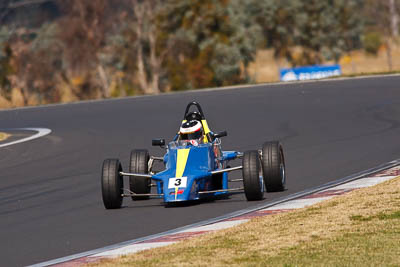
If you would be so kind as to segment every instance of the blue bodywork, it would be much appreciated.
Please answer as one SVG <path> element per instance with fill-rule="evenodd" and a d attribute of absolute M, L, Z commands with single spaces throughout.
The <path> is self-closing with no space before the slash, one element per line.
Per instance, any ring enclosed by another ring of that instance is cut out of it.
<path fill-rule="evenodd" d="M 238 158 L 238 152 L 232 151 L 221 151 L 219 138 L 210 143 L 192 145 L 191 143 L 174 141 L 168 145 L 167 152 L 164 157 L 165 170 L 153 175 L 152 179 L 156 181 L 157 185 L 157 193 L 162 194 L 165 202 L 177 202 L 200 199 L 200 198 L 215 195 L 227 194 L 228 192 L 223 190 L 228 189 L 228 173 L 226 172 L 216 174 L 212 174 L 212 171 L 220 170 L 226 167 L 226 163 L 230 160 Z M 208 191 L 215 191 L 220 190 L 217 192 L 205 192 Z M 204 192 L 202 195 L 200 192 Z"/>

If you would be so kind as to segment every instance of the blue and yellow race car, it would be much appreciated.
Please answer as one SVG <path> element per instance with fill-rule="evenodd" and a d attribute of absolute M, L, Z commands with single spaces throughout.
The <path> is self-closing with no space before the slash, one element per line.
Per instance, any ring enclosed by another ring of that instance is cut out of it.
<path fill-rule="evenodd" d="M 152 139 L 152 145 L 167 149 L 163 157 L 150 156 L 147 150 L 132 150 L 130 157 L 129 172 L 123 172 L 119 159 L 107 159 L 103 162 L 101 181 L 103 202 L 106 209 L 114 209 L 121 208 L 123 197 L 130 197 L 134 200 L 143 200 L 152 197 L 162 197 L 166 206 L 175 203 L 179 203 L 213 197 L 228 195 L 234 192 L 244 192 L 247 200 L 251 201 L 263 199 L 264 191 L 272 192 L 285 190 L 286 177 L 285 162 L 282 145 L 277 141 L 268 142 L 264 143 L 261 150 L 252 150 L 244 152 L 232 151 L 221 151 L 221 138 L 227 136 L 227 132 L 214 133 L 210 130 L 201 107 L 198 102 L 192 102 L 187 105 L 181 127 L 178 133 L 172 141 L 166 144 L 164 139 Z M 242 170 L 242 178 L 229 180 L 227 173 Z M 156 160 L 162 162 L 165 169 L 157 172 L 152 169 Z M 228 162 L 237 159 L 242 160 L 242 165 L 234 167 L 229 167 Z M 242 182 L 244 187 L 229 188 L 229 182 Z M 123 177 L 129 176 L 129 189 L 124 188 Z M 151 187 L 156 187 L 156 192 L 151 192 Z M 196 111 L 191 111 L 191 107 L 195 107 Z"/>

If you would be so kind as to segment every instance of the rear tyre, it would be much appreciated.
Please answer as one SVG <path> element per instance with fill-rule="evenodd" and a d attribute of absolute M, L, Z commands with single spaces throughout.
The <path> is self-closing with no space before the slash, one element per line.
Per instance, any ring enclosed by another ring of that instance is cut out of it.
<path fill-rule="evenodd" d="M 286 180 L 285 163 L 282 145 L 277 140 L 272 142 L 267 142 L 263 144 L 262 151 L 262 165 L 264 181 L 266 188 L 267 192 L 273 192 L 284 191 L 285 189 Z"/>
<path fill-rule="evenodd" d="M 102 196 L 104 205 L 106 209 L 118 209 L 121 207 L 123 199 L 122 195 L 123 193 L 123 177 L 119 174 L 122 170 L 121 164 L 118 159 L 107 159 L 103 162 L 101 183 L 102 189 Z"/>
<path fill-rule="evenodd" d="M 130 157 L 130 164 L 129 171 L 132 173 L 148 174 L 149 151 L 145 150 L 141 150 L 132 150 Z M 130 186 L 130 191 L 139 194 L 150 194 L 151 185 L 150 187 L 151 182 L 150 178 L 130 176 L 129 180 Z M 132 196 L 132 200 L 144 200 L 149 198 L 149 196 Z"/>
<path fill-rule="evenodd" d="M 263 199 L 264 191 L 264 184 L 263 179 L 261 173 L 261 164 L 259 155 L 258 151 L 245 151 L 243 157 L 243 179 L 245 195 L 247 200 L 250 201 L 259 200 Z"/>

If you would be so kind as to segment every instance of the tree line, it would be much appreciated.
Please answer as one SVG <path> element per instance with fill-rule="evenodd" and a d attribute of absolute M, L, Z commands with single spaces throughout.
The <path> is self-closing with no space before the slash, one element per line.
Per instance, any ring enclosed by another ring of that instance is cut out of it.
<path fill-rule="evenodd" d="M 354 50 L 364 48 L 374 54 L 382 42 L 390 46 L 390 40 L 398 36 L 398 0 L 178 0 L 107 0 L 31 1 L 39 11 L 47 1 L 52 3 L 51 14 L 41 21 L 39 15 L 31 14 L 31 21 L 22 15 L 13 20 L 11 14 L 16 14 L 15 9 L 28 6 L 30 2 L 5 0 L 0 7 L 0 96 L 10 100 L 13 88 L 20 90 L 25 106 L 31 102 L 44 103 L 143 94 L 157 94 L 161 92 L 220 86 L 252 82 L 246 69 L 253 60 L 258 49 L 273 48 L 275 58 L 285 58 L 292 66 L 321 64 L 329 60 L 338 62 L 342 56 Z"/>

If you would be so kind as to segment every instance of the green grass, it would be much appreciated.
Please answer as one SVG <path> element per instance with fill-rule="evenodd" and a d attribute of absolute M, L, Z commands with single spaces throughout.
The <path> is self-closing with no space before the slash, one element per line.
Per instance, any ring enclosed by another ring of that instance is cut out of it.
<path fill-rule="evenodd" d="M 261 265 L 270 266 L 370 266 L 400 266 L 400 251 L 399 247 L 400 241 L 400 210 L 392 213 L 382 213 L 375 216 L 364 217 L 359 215 L 352 216 L 352 220 L 364 222 L 353 229 L 354 232 L 344 232 L 335 238 L 326 240 L 322 239 L 318 242 L 309 242 L 282 250 L 278 255 L 269 258 L 265 261 L 260 262 Z M 384 221 L 383 223 L 378 221 Z"/>
<path fill-rule="evenodd" d="M 381 220 L 388 220 L 395 219 L 399 220 L 400 218 L 400 210 L 398 211 L 396 211 L 392 213 L 387 214 L 383 213 L 377 215 L 377 219 L 378 218 Z"/>
<path fill-rule="evenodd" d="M 260 262 L 261 265 L 278 266 L 284 265 L 289 266 L 400 266 L 400 252 L 398 247 L 400 238 L 400 222 L 393 224 L 384 224 L 377 230 L 364 233 L 344 233 L 340 236 L 333 239 L 322 242 L 312 243 L 308 243 L 290 248 L 284 250 L 276 256 L 270 257 L 264 261 Z"/>

